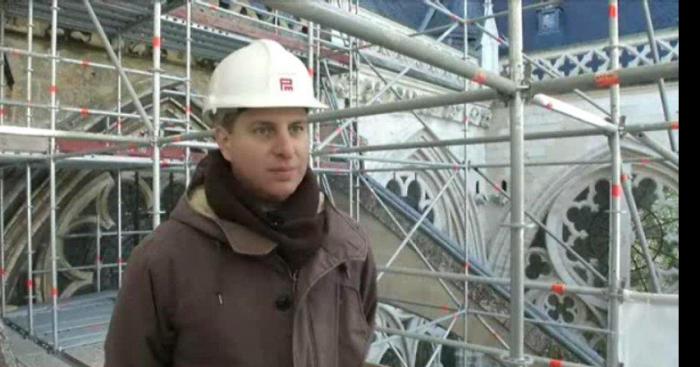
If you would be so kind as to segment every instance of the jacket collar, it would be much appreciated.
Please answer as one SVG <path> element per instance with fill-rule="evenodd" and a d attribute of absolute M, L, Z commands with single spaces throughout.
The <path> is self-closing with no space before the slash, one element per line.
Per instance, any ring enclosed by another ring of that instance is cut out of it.
<path fill-rule="evenodd" d="M 207 201 L 203 185 L 194 188 L 182 197 L 171 215 L 172 218 L 197 229 L 218 240 L 227 243 L 234 252 L 245 255 L 262 256 L 269 254 L 278 246 L 275 242 L 246 228 L 237 223 L 218 218 Z M 367 240 L 360 233 L 358 225 L 345 215 L 341 213 L 322 195 L 319 201 L 319 212 L 325 210 L 327 217 L 328 235 L 321 247 L 318 256 L 329 256 L 334 259 L 321 259 L 333 262 L 356 259 L 364 259 L 368 250 Z"/>
<path fill-rule="evenodd" d="M 219 218 L 214 212 L 207 200 L 203 186 L 199 186 L 190 191 L 189 195 L 183 195 L 175 210 L 172 215 L 176 219 L 215 237 L 222 242 L 228 243 L 234 252 L 245 255 L 262 256 L 270 253 L 278 244 L 265 237 L 247 229 L 240 224 Z"/>

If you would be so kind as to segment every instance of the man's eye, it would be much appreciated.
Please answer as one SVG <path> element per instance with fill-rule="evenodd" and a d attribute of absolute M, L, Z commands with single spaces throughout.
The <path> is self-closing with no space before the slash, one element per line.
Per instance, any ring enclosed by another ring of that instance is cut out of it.
<path fill-rule="evenodd" d="M 258 127 L 260 128 L 256 128 L 253 130 L 254 134 L 258 135 L 262 135 L 266 136 L 271 134 L 272 133 L 272 129 L 267 127 Z"/>
<path fill-rule="evenodd" d="M 290 128 L 290 129 L 292 133 L 301 133 L 305 131 L 305 130 L 304 126 L 300 125 L 295 125 Z"/>

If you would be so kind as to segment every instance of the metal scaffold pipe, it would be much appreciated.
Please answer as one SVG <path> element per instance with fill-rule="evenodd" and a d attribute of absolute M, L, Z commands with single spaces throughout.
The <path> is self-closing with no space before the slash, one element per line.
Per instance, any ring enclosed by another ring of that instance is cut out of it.
<path fill-rule="evenodd" d="M 648 0 L 642 0 L 642 3 L 645 16 L 647 33 L 652 54 L 655 63 L 660 64 L 660 58 L 658 50 L 657 42 L 654 31 Z M 658 87 L 665 119 L 670 121 L 672 118 L 672 114 L 669 105 L 664 79 L 660 78 L 657 82 Z M 674 134 L 673 130 L 668 130 L 669 143 L 670 143 L 672 152 L 678 152 L 678 146 L 677 138 Z"/>
<path fill-rule="evenodd" d="M 152 132 L 154 128 L 137 94 L 129 80 L 111 45 L 110 41 L 105 33 L 99 20 L 92 7 L 90 0 L 83 0 L 84 5 L 97 31 L 112 62 L 119 72 L 126 87 L 140 115 L 145 126 Z M 155 70 L 154 72 L 154 79 L 155 77 Z"/>
<path fill-rule="evenodd" d="M 524 289 L 525 266 L 524 251 L 524 235 L 526 226 L 524 208 L 524 100 L 521 89 L 517 91 L 510 96 L 508 103 L 510 111 L 510 177 L 512 185 L 510 222 L 510 254 L 510 314 L 511 318 L 510 329 L 510 354 L 504 360 L 515 366 L 525 366 L 532 363 L 531 358 L 525 356 L 524 343 L 524 304 L 525 300 Z M 509 52 L 511 75 L 511 79 L 516 86 L 521 86 L 524 80 L 522 18 L 522 0 L 508 0 L 508 22 L 511 45 Z"/>
<path fill-rule="evenodd" d="M 27 278 L 26 283 L 27 295 L 28 331 L 30 336 L 35 336 L 34 302 L 35 292 L 33 277 L 33 251 L 32 201 L 32 167 L 27 163 L 25 171 L 26 175 L 25 192 L 26 201 L 25 205 L 26 213 L 26 233 L 27 245 L 26 249 L 27 263 Z M 27 81 L 26 94 L 27 98 L 26 121 L 27 128 L 31 128 L 32 122 L 32 75 L 33 71 L 32 64 L 32 58 L 30 55 L 27 59 Z M 28 9 L 27 36 L 27 51 L 31 53 L 33 48 L 34 7 L 33 0 L 29 0 L 27 5 Z"/>
<path fill-rule="evenodd" d="M 397 329 L 378 326 L 375 330 L 394 335 L 399 335 L 413 339 L 462 349 L 471 350 L 494 356 L 497 358 L 507 354 L 507 350 L 467 343 L 462 341 L 446 340 L 442 338 L 430 336 L 423 333 L 417 333 L 404 331 Z M 550 366 L 583 367 L 591 367 L 591 365 L 582 364 L 578 363 L 558 360 L 536 356 L 528 356 L 527 357 L 532 360 L 541 364 Z"/>
<path fill-rule="evenodd" d="M 469 169 L 464 169 L 463 183 L 464 199 L 464 205 L 463 222 L 462 222 L 464 234 L 463 243 L 463 251 L 464 253 L 463 262 L 464 275 L 469 275 L 469 216 L 470 212 L 469 207 Z M 463 44 L 463 59 L 465 63 L 469 55 L 469 47 L 468 26 L 465 21 L 462 28 Z M 467 108 L 467 104 L 462 105 L 462 117 L 464 133 L 464 139 L 469 138 L 469 126 Z M 465 280 L 463 283 L 463 310 L 469 311 L 469 283 Z M 463 319 L 463 338 L 465 342 L 469 342 L 468 314 L 465 312 Z M 462 4 L 463 18 L 468 19 L 468 0 L 463 0 Z M 463 162 L 468 162 L 468 145 L 463 145 Z M 469 90 L 469 82 L 464 79 L 464 91 Z M 465 352 L 462 362 L 467 367 L 467 356 Z"/>
<path fill-rule="evenodd" d="M 192 67 L 192 57 L 191 53 L 192 39 L 191 33 L 192 27 L 192 0 L 187 0 L 186 5 L 186 62 L 185 69 L 186 67 L 185 106 L 186 134 L 191 132 L 191 119 L 192 109 L 191 105 L 192 89 L 191 91 L 192 83 L 191 71 Z M 190 183 L 191 177 L 190 160 L 191 162 L 191 149 L 188 147 L 185 148 L 185 184 L 187 187 Z"/>
<path fill-rule="evenodd" d="M 471 275 L 467 275 L 459 273 L 442 272 L 400 267 L 377 266 L 378 271 L 382 273 L 403 275 L 427 278 L 436 279 L 441 279 L 455 281 L 466 281 L 474 283 L 483 284 L 507 286 L 511 284 L 511 279 Z M 556 292 L 560 294 L 568 293 L 573 294 L 581 294 L 609 297 L 609 292 L 608 288 L 600 288 L 539 281 L 526 281 L 522 283 L 525 288 Z"/>
<path fill-rule="evenodd" d="M 601 117 L 562 101 L 552 97 L 542 94 L 535 94 L 532 99 L 534 103 L 547 109 L 556 112 L 574 119 L 599 128 L 600 129 L 609 133 L 617 133 L 617 128 Z"/>
<path fill-rule="evenodd" d="M 608 287 L 611 294 L 619 294 L 624 287 L 621 272 L 622 265 L 621 210 L 621 202 L 622 192 L 621 177 L 622 171 L 621 138 L 620 134 L 614 134 L 609 137 L 609 142 L 611 157 L 611 176 L 610 180 L 611 188 L 609 195 L 609 241 L 608 245 L 609 257 Z M 611 331 L 607 339 L 606 363 L 608 367 L 618 367 L 620 363 L 619 345 L 620 339 L 620 300 L 616 297 L 609 297 L 607 318 L 608 327 Z M 618 0 L 609 0 L 608 17 L 609 21 L 610 59 L 610 68 L 614 70 L 618 69 L 620 64 L 618 9 Z M 620 84 L 612 80 L 609 86 L 611 119 L 614 126 L 620 126 Z"/>
<path fill-rule="evenodd" d="M 161 222 L 160 214 L 161 204 L 161 187 L 160 175 L 161 155 L 159 141 L 161 135 L 160 94 L 160 88 L 161 82 L 160 78 L 161 66 L 161 47 L 162 43 L 160 17 L 161 17 L 161 2 L 158 0 L 153 2 L 153 43 L 152 47 L 153 51 L 153 98 L 152 111 L 153 115 L 152 136 L 152 153 L 153 157 L 152 172 L 152 189 L 153 193 L 152 198 L 152 226 L 154 230 Z"/>
<path fill-rule="evenodd" d="M 5 201 L 4 203 L 5 169 L 0 172 L 0 276 L 1 280 L 0 301 L 0 313 L 3 319 L 6 315 L 6 276 L 5 272 L 6 264 L 5 241 Z M 4 56 L 0 60 L 0 126 L 3 126 L 5 122 L 5 108 L 3 102 L 5 98 L 5 89 L 6 83 L 4 74 L 6 66 Z M 5 45 L 5 25 L 6 23 L 4 1 L 0 2 L 0 46 Z"/>
<path fill-rule="evenodd" d="M 403 143 L 366 146 L 355 148 L 336 148 L 319 152 L 311 153 L 317 155 L 324 155 L 339 154 L 360 151 L 365 151 L 363 152 L 422 148 L 429 147 L 437 147 L 452 146 L 468 144 L 482 144 L 505 143 L 509 142 L 511 136 L 508 135 L 504 136 L 496 136 L 476 137 L 465 139 L 453 139 L 437 141 Z M 543 132 L 525 133 L 524 140 L 537 140 L 563 138 L 571 138 L 589 136 L 603 136 L 600 129 L 594 128 L 590 129 L 563 130 Z M 629 133 L 636 133 L 642 131 L 652 131 L 665 130 L 677 126 L 677 122 L 661 122 L 659 123 L 653 123 L 632 125 L 628 125 L 622 128 L 622 132 Z"/>
<path fill-rule="evenodd" d="M 55 158 L 51 157 L 49 161 L 50 191 L 50 236 L 49 240 L 51 267 L 51 297 L 52 327 L 53 347 L 59 351 L 58 297 L 57 250 L 57 209 L 56 164 Z M 56 61 L 57 52 L 58 0 L 52 0 L 51 9 L 51 54 L 53 57 L 51 60 L 51 79 L 50 96 L 52 109 L 50 115 L 50 127 L 53 132 L 56 128 L 57 112 L 55 108 L 57 105 L 57 59 Z M 49 153 L 53 156 L 56 151 L 56 139 L 53 137 L 49 139 Z"/>
<path fill-rule="evenodd" d="M 527 94 L 533 95 L 540 93 L 552 95 L 566 93 L 574 89 L 578 89 L 584 91 L 601 89 L 606 81 L 615 80 L 623 85 L 655 82 L 659 78 L 677 78 L 679 71 L 678 61 L 670 63 L 622 69 L 604 73 L 590 74 L 558 79 L 542 81 L 531 84 Z M 309 122 L 334 121 L 340 119 L 414 110 L 459 104 L 489 101 L 499 97 L 498 92 L 488 89 L 481 89 L 455 93 L 449 93 L 433 96 L 416 98 L 397 102 L 322 112 L 310 115 Z"/>
<path fill-rule="evenodd" d="M 472 63 L 466 62 L 457 57 L 436 52 L 427 42 L 397 32 L 393 32 L 370 20 L 362 18 L 354 14 L 348 14 L 331 5 L 316 1 L 302 0 L 283 1 L 279 0 L 262 0 L 261 2 L 271 7 L 337 30 L 418 60 L 488 86 L 501 93 L 509 95 L 516 91 L 516 86 L 513 82 L 494 73 L 485 70 Z"/>

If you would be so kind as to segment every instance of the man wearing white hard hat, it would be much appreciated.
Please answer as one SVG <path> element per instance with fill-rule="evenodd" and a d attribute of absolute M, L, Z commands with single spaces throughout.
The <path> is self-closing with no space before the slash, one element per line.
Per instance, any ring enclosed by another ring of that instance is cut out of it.
<path fill-rule="evenodd" d="M 260 40 L 232 53 L 221 61 L 212 74 L 204 110 L 205 119 L 212 122 L 219 150 L 210 152 L 200 163 L 190 185 L 168 220 L 162 224 L 133 251 L 117 301 L 105 345 L 105 367 L 191 366 L 266 367 L 361 367 L 370 344 L 377 304 L 375 267 L 367 236 L 356 223 L 325 200 L 309 167 L 308 109 L 327 107 L 314 98 L 311 78 L 301 61 L 275 41 Z"/>

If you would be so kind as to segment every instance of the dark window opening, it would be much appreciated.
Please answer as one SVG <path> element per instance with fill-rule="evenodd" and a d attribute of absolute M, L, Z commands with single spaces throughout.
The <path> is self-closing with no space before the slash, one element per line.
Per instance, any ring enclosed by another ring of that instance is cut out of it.
<path fill-rule="evenodd" d="M 549 8 L 545 8 L 539 11 L 537 15 L 538 34 L 542 35 L 545 34 L 549 34 L 561 32 L 561 23 L 562 15 L 561 17 L 562 9 L 558 7 L 553 7 Z"/>

